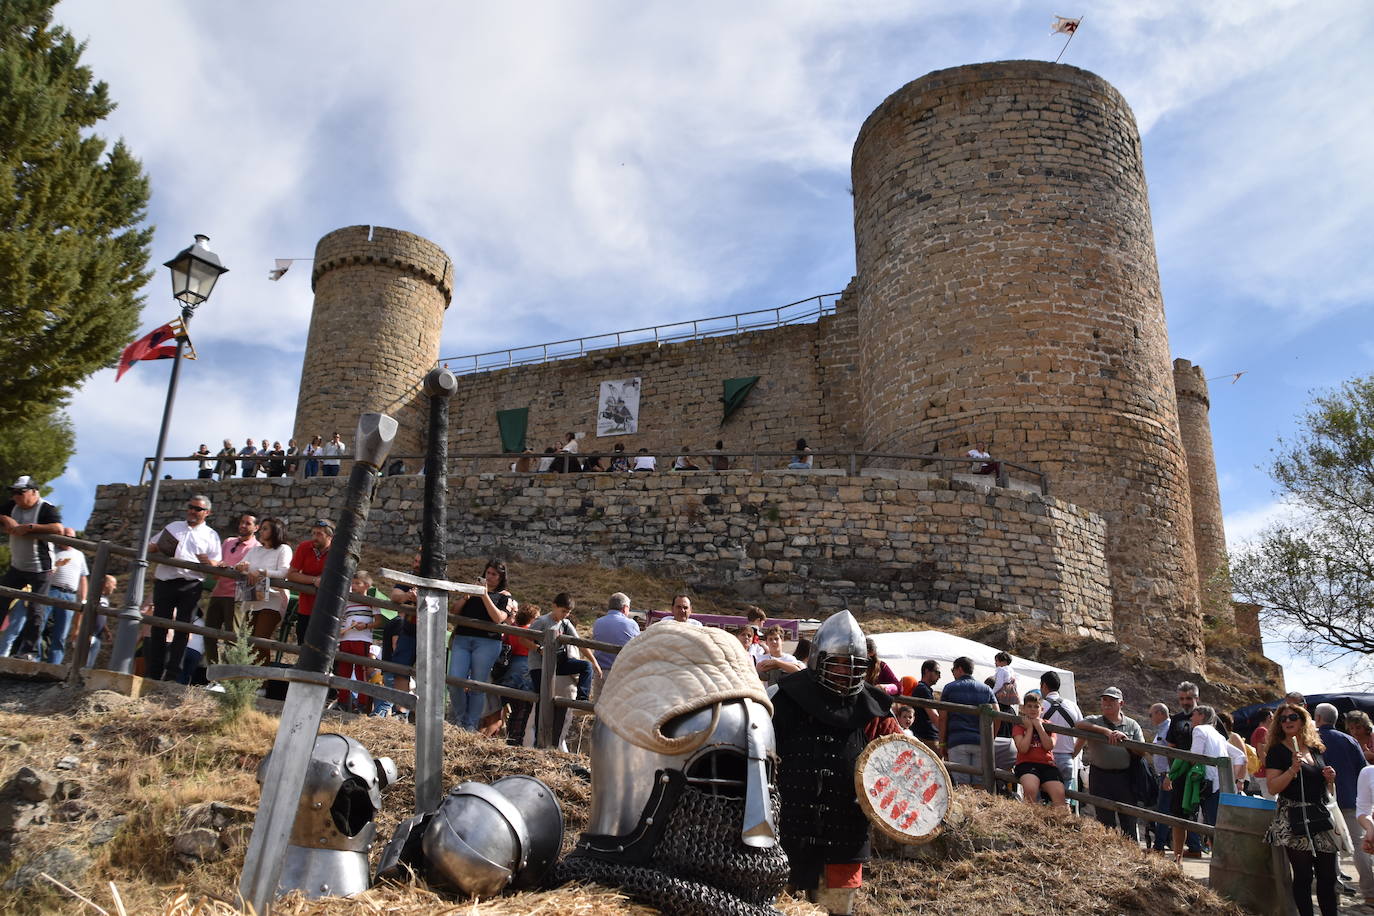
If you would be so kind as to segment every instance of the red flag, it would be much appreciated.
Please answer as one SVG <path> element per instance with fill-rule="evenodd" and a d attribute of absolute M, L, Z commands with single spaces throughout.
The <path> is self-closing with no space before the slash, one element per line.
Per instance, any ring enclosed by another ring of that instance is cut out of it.
<path fill-rule="evenodd" d="M 185 334 L 181 321 L 177 319 L 158 328 L 127 346 L 122 353 L 118 366 L 116 381 L 137 361 L 176 358 L 176 339 Z"/>

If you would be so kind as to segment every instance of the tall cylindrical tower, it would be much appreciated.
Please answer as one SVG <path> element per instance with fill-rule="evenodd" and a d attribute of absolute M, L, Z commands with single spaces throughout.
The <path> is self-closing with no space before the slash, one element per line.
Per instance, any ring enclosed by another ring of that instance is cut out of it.
<path fill-rule="evenodd" d="M 1174 359 L 1173 372 L 1181 436 L 1187 460 L 1194 541 L 1203 609 L 1206 614 L 1233 623 L 1235 616 L 1232 606 L 1223 518 L 1209 416 L 1210 403 L 1207 384 L 1202 368 L 1185 359 Z"/>
<path fill-rule="evenodd" d="M 352 226 L 326 234 L 317 245 L 312 275 L 315 298 L 304 361 L 294 429 L 297 442 L 302 448 L 316 434 L 327 439 L 337 430 L 348 440 L 361 412 L 378 411 L 393 415 L 401 423 L 392 454 L 413 456 L 423 452 L 426 423 L 421 394 L 422 380 L 437 360 L 444 313 L 452 298 L 452 262 L 438 245 L 411 233 L 382 227 Z"/>
<path fill-rule="evenodd" d="M 987 442 L 993 454 L 1037 465 L 1050 475 L 1055 494 L 1098 512 L 1108 521 L 1115 632 L 1125 644 L 1199 663 L 1202 646 L 1186 461 L 1180 438 L 1139 136 L 1131 112 L 1119 93 L 1098 76 L 1066 65 L 1021 61 L 965 66 L 928 74 L 895 92 L 868 117 L 855 144 L 852 166 L 859 289 L 860 371 L 864 446 L 874 450 L 961 454 L 976 442 Z"/>

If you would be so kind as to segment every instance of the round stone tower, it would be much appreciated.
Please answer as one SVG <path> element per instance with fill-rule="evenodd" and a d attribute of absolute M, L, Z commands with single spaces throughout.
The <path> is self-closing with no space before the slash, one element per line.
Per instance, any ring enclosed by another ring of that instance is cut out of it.
<path fill-rule="evenodd" d="M 452 262 L 438 245 L 411 233 L 382 227 L 352 226 L 327 233 L 317 245 L 311 279 L 315 298 L 304 360 L 294 428 L 295 439 L 302 449 L 317 434 L 328 440 L 334 431 L 340 432 L 349 446 L 361 412 L 379 411 L 397 418 L 400 427 L 391 453 L 398 456 L 423 453 L 426 422 L 420 391 L 422 380 L 437 360 L 444 313 L 452 298 Z"/>
<path fill-rule="evenodd" d="M 1173 371 L 1181 436 L 1187 460 L 1194 541 L 1199 575 L 1200 592 L 1204 613 L 1228 622 L 1234 622 L 1231 599 L 1223 518 L 1210 425 L 1208 387 L 1202 368 L 1185 359 L 1174 359 Z"/>
<path fill-rule="evenodd" d="M 974 443 L 986 443 L 994 455 L 1037 466 L 1048 474 L 1054 494 L 1097 512 L 1107 519 L 1116 635 L 1126 644 L 1187 662 L 1202 659 L 1201 625 L 1186 461 L 1180 435 L 1139 136 L 1130 110 L 1118 92 L 1101 78 L 1074 67 L 1018 60 L 932 72 L 895 92 L 870 115 L 858 135 L 852 161 L 859 293 L 860 389 L 864 448 L 883 451 L 961 455 Z"/>

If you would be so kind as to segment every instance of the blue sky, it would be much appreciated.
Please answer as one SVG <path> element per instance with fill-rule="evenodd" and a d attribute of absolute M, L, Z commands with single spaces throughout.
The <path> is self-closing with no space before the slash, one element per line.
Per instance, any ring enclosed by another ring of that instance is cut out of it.
<path fill-rule="evenodd" d="M 185 370 L 169 452 L 188 454 L 201 442 L 289 436 L 311 303 L 307 264 L 270 283 L 273 257 L 310 257 L 321 234 L 359 222 L 408 229 L 439 243 L 454 260 L 458 277 L 441 348 L 448 356 L 777 305 L 843 288 L 854 271 L 849 155 L 862 119 L 892 91 L 934 69 L 993 59 L 1054 59 L 1064 39 L 1048 35 L 1054 15 L 1086 16 L 1063 61 L 1101 74 L 1126 96 L 1141 128 L 1172 353 L 1202 364 L 1210 377 L 1245 371 L 1239 383 L 1212 382 L 1212 423 L 1229 539 L 1242 542 L 1279 510 L 1262 467 L 1278 436 L 1290 433 L 1311 392 L 1369 372 L 1374 359 L 1374 272 L 1367 270 L 1374 203 L 1374 106 L 1374 16 L 1364 2 L 1097 3 L 1084 10 L 1041 2 L 520 3 L 478 4 L 332 2 L 175 4 L 151 0 L 66 0 L 56 18 L 89 44 L 85 59 L 120 104 L 101 132 L 126 139 L 153 179 L 154 261 L 163 262 L 203 231 L 231 270 L 192 325 L 199 359 Z M 72 400 L 78 452 L 54 494 L 74 523 L 88 517 L 96 483 L 133 480 L 155 441 L 168 364 L 143 363 L 115 386 L 112 371 L 97 373 Z M 149 286 L 145 330 L 176 315 L 162 268 Z M 1336 677 L 1300 663 L 1289 668 L 1290 684 L 1313 690 Z"/>

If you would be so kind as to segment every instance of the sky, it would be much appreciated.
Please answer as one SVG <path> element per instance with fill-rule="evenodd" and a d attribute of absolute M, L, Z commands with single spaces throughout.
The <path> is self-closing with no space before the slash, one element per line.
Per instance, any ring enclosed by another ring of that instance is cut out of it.
<path fill-rule="evenodd" d="M 171 3 L 160 0 L 64 0 L 55 19 L 88 44 L 84 59 L 120 105 L 99 132 L 126 140 L 152 179 L 153 263 L 165 262 L 201 232 L 230 269 L 191 325 L 198 359 L 183 371 L 168 454 L 189 454 L 202 442 L 290 436 L 311 302 L 308 262 L 269 282 L 273 258 L 309 258 L 323 233 L 357 223 L 408 229 L 437 243 L 453 258 L 457 278 L 440 351 L 453 356 L 773 306 L 843 289 L 855 270 L 849 159 L 859 125 L 888 94 L 932 70 L 997 59 L 1055 59 L 1065 40 L 1049 33 L 1055 15 L 1085 17 L 1062 60 L 1108 79 L 1132 106 L 1141 134 L 1172 353 L 1203 365 L 1211 381 L 1211 419 L 1229 542 L 1236 547 L 1281 511 L 1264 468 L 1279 437 L 1291 434 L 1311 394 L 1370 371 L 1374 358 L 1374 271 L 1369 271 L 1374 149 L 1374 13 L 1364 1 L 1098 2 L 1079 9 L 1041 2 L 822 2 L 763 0 L 747 4 L 310 2 Z M 132 481 L 155 446 L 169 363 L 141 363 L 115 386 L 113 369 L 96 373 L 71 399 L 78 451 L 54 491 L 70 522 L 85 521 L 98 483 Z M 1344 674 L 1291 660 L 1276 640 L 1269 653 L 1287 664 L 1289 685 L 1309 691 L 1336 686 Z M 145 331 L 177 315 L 165 269 L 147 287 Z"/>

